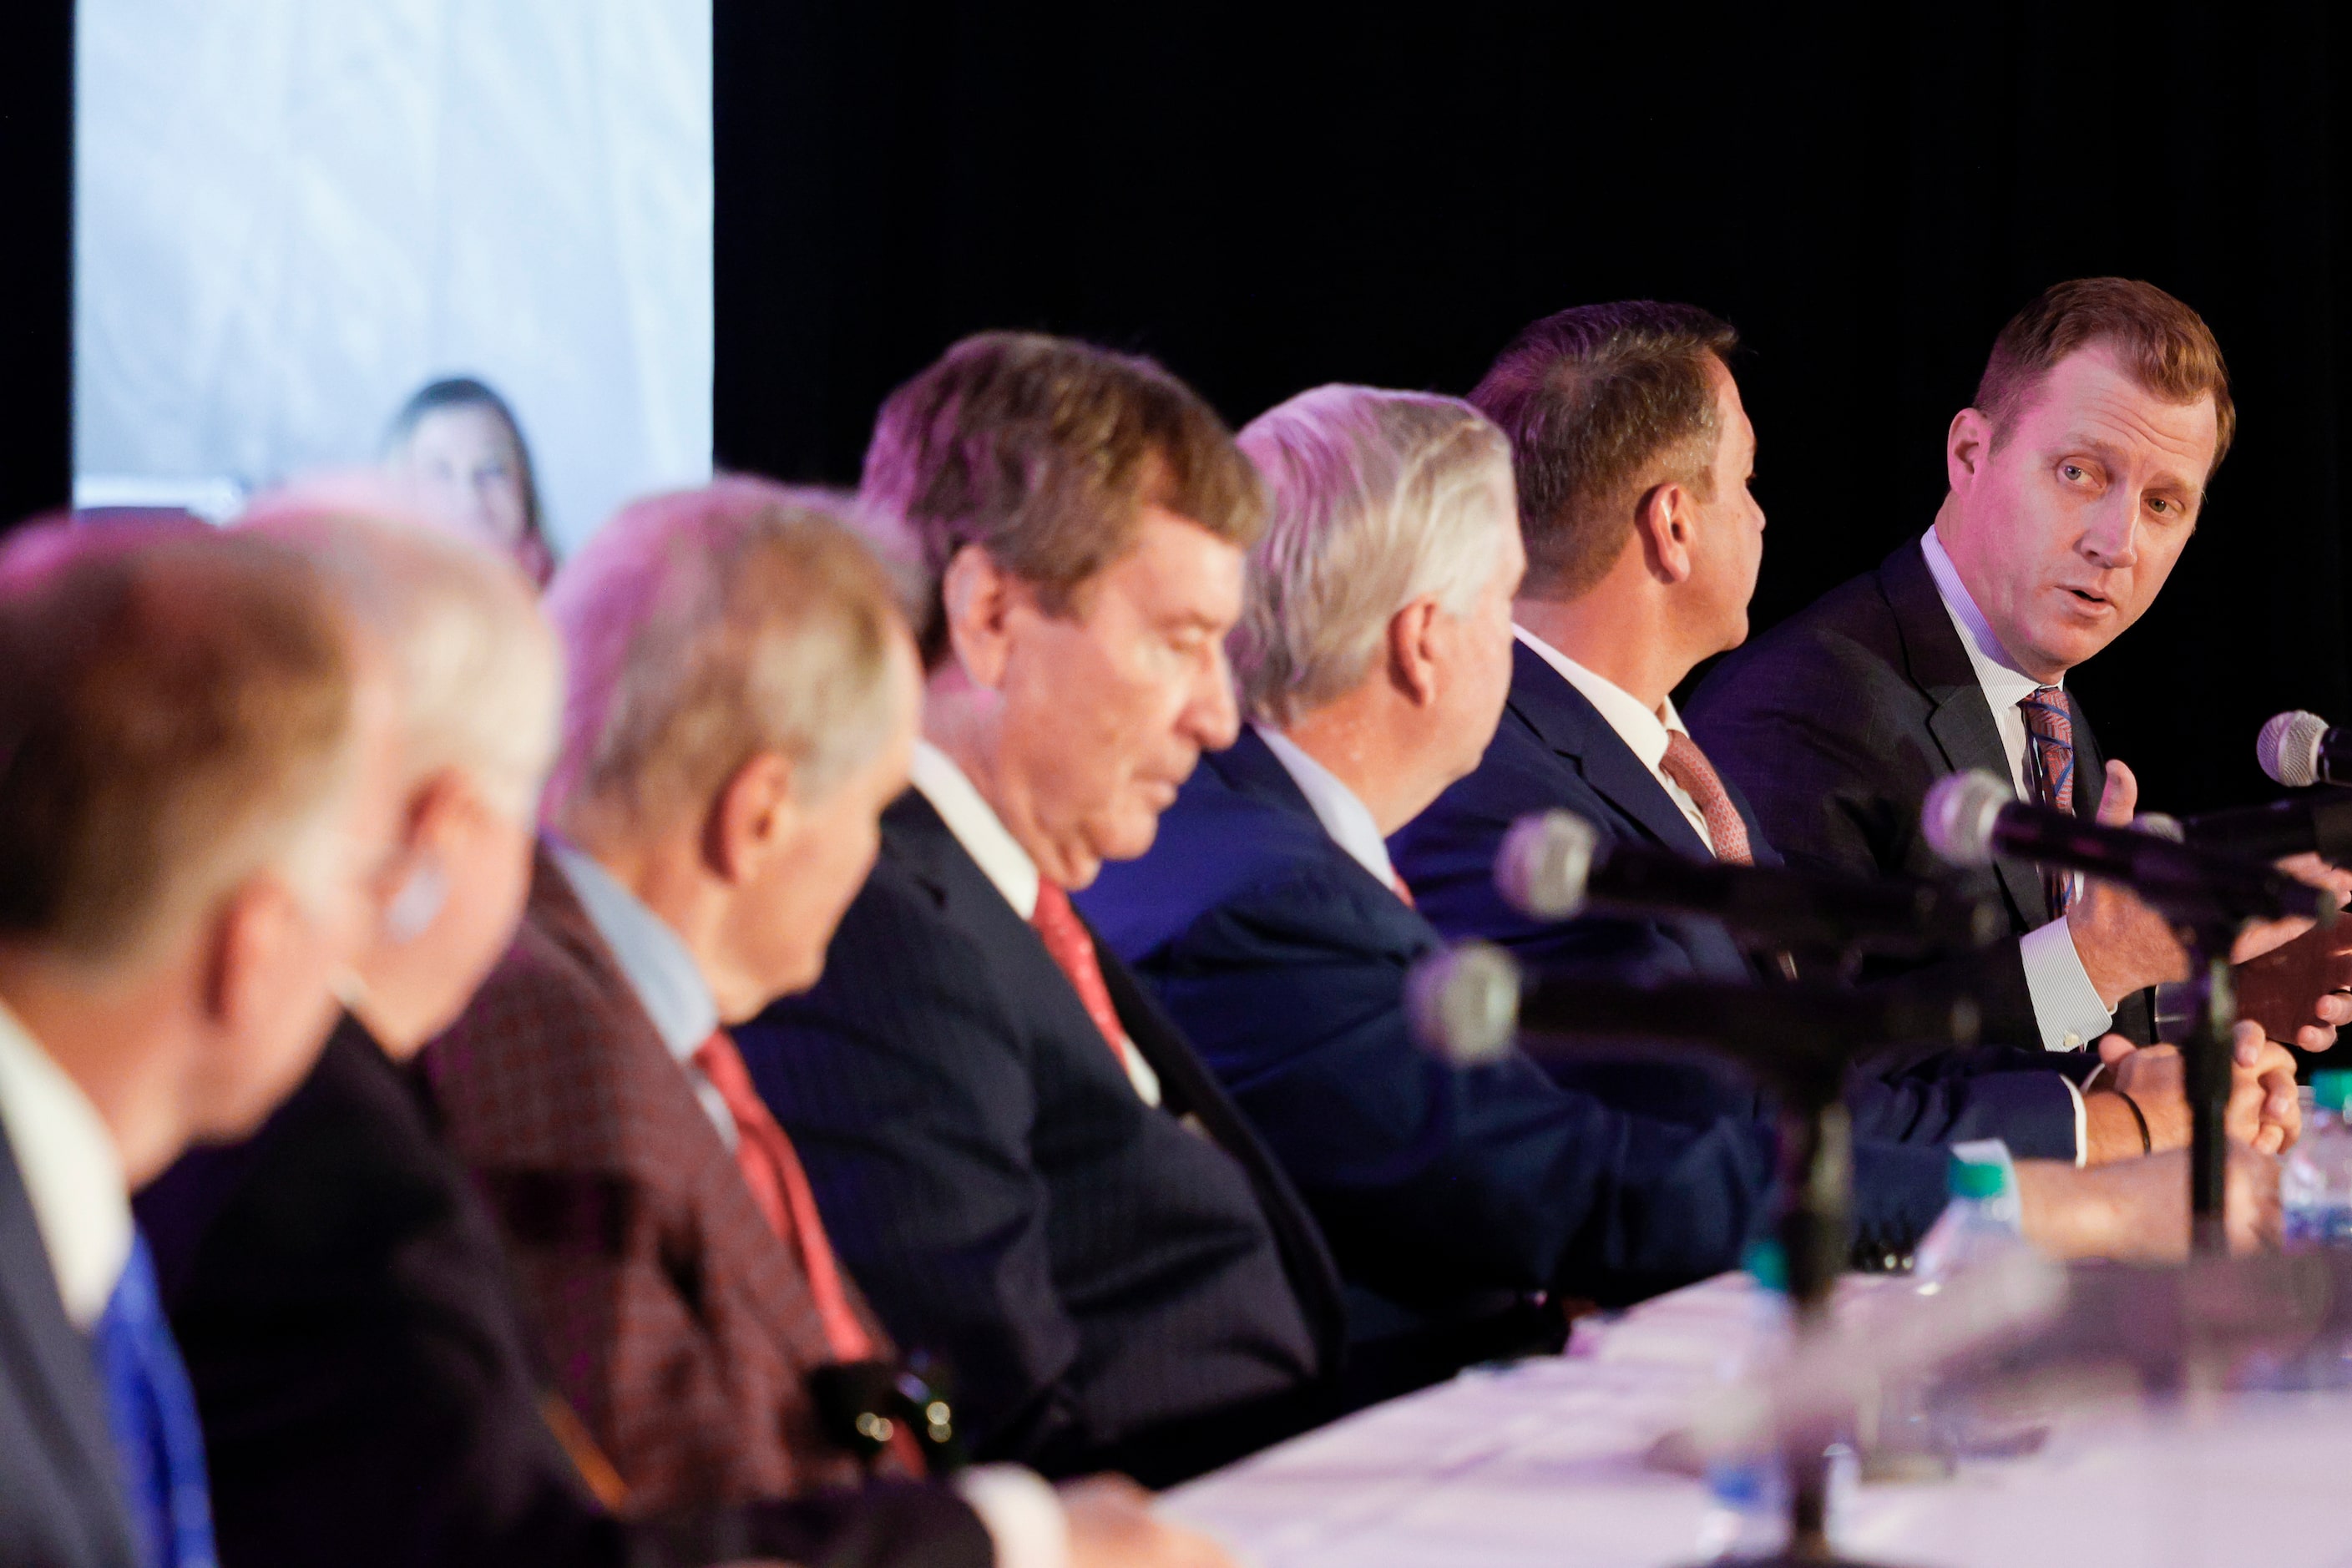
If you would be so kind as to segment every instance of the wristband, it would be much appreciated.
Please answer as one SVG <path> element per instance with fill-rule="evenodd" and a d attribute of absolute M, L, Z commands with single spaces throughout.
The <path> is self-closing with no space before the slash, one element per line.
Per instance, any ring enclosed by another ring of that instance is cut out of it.
<path fill-rule="evenodd" d="M 2153 1152 L 2152 1136 L 2148 1121 L 2136 1101 L 2127 1092 L 2118 1089 L 2111 1091 L 2123 1100 L 2133 1115 L 2142 1141 L 2144 1156 Z"/>

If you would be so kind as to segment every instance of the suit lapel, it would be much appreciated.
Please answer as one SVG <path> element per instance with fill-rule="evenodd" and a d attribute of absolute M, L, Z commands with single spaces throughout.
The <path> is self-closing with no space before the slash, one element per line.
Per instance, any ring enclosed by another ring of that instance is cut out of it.
<path fill-rule="evenodd" d="M 1651 772 L 1576 687 L 1523 642 L 1515 642 L 1509 707 L 1556 752 L 1571 761 L 1590 784 L 1659 844 L 1692 858 L 1713 858 L 1711 850 Z"/>
<path fill-rule="evenodd" d="M 1879 581 L 1903 645 L 1907 675 L 1931 704 L 1928 728 L 1951 772 L 1983 769 L 2006 781 L 2013 776 L 1991 710 L 1928 568 L 1919 542 L 1913 538 L 1894 552 L 1879 568 Z M 2039 871 L 2030 864 L 2002 857 L 1994 868 L 2015 921 L 2023 929 L 2040 925 L 2048 918 L 2047 896 Z"/>
<path fill-rule="evenodd" d="M 84 1525 L 114 1535 L 101 1554 L 122 1563 L 136 1560 L 116 1452 L 105 1422 L 104 1405 L 90 1346 L 66 1318 L 44 1245 L 4 1130 L 0 1131 L 0 1363 L 16 1370 L 25 1407 L 47 1428 L 36 1441 L 54 1460 L 71 1496 L 81 1502 Z"/>

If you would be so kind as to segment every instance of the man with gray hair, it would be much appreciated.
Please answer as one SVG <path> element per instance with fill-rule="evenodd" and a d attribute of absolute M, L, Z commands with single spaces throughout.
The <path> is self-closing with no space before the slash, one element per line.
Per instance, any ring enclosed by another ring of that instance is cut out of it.
<path fill-rule="evenodd" d="M 1518 1054 L 1483 1068 L 1451 1068 L 1416 1047 L 1404 1003 L 1407 972 L 1442 943 L 1391 868 L 1383 841 L 1477 763 L 1501 712 L 1511 670 L 1511 603 L 1523 570 L 1507 442 L 1475 409 L 1450 398 L 1341 386 L 1309 391 L 1259 417 L 1239 437 L 1274 490 L 1273 520 L 1251 556 L 1245 610 L 1231 644 L 1250 728 L 1188 782 L 1150 854 L 1106 872 L 1082 901 L 1105 937 L 1149 979 L 1279 1155 L 1318 1214 L 1355 1293 L 1357 1338 L 1383 1338 L 1429 1373 L 1492 1349 L 1525 1316 L 1505 1310 L 1513 1299 L 1554 1292 L 1618 1303 L 1733 1266 L 1765 1210 L 1772 1167 L 1769 1124 L 1751 1113 L 1646 1119 L 1559 1082 Z M 1857 1215 L 1865 1228 L 1907 1240 L 1942 1209 L 1947 1156 L 1942 1149 L 1864 1144 L 1856 1151 Z M 2149 1237 L 2088 1227 L 2105 1207 L 2048 1200 L 2063 1173 L 2021 1164 L 2032 1222 L 2056 1249 L 2134 1249 Z M 2168 1189 L 2186 1241 L 2181 1170 L 2171 1163 Z"/>

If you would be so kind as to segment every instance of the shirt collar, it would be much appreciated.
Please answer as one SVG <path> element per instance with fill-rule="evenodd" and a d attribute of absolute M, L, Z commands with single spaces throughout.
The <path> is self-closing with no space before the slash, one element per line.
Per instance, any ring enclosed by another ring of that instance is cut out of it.
<path fill-rule="evenodd" d="M 1391 858 L 1371 811 L 1343 782 L 1283 732 L 1264 724 L 1252 726 L 1296 783 L 1331 839 L 1385 886 L 1394 886 L 1396 878 Z"/>
<path fill-rule="evenodd" d="M 721 1025 L 716 1002 L 693 955 L 675 931 L 592 857 L 561 843 L 551 845 L 551 852 L 600 937 L 613 953 L 624 977 L 672 1056 L 687 1063 Z"/>
<path fill-rule="evenodd" d="M 115 1289 L 131 1247 L 132 1222 L 125 1174 L 119 1152 L 93 1104 L 5 1005 L 0 1003 L 0 1128 L 4 1126 L 68 1320 L 85 1332 L 99 1320 Z"/>
<path fill-rule="evenodd" d="M 999 816 L 961 768 L 948 754 L 929 741 L 918 739 L 910 763 L 910 781 L 942 819 L 954 837 L 1024 921 L 1033 920 L 1037 903 L 1040 875 L 1033 859 L 1006 829 Z"/>
<path fill-rule="evenodd" d="M 2043 684 L 2017 669 L 1960 577 L 1932 524 L 1921 540 L 1922 551 L 1940 597 L 1960 637 L 1978 681 L 1995 709 L 2011 706 Z"/>
<path fill-rule="evenodd" d="M 1540 657 L 1585 697 L 1648 770 L 1655 773 L 1660 769 L 1674 732 L 1688 732 L 1669 696 L 1657 711 L 1652 711 L 1629 692 L 1572 659 L 1523 626 L 1513 626 L 1517 638 Z"/>

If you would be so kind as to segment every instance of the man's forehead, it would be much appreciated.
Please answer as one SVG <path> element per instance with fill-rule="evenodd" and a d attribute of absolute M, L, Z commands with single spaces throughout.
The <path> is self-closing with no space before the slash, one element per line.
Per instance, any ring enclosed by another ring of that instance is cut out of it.
<path fill-rule="evenodd" d="M 2184 467 L 2184 477 L 2197 483 L 2210 468 L 2218 437 L 2218 414 L 2210 394 L 2186 404 L 2168 400 L 2141 385 L 2120 363 L 2107 344 L 2093 344 L 2074 353 L 2052 368 L 2020 416 L 2020 422 L 2035 430 L 2038 444 L 2094 445 L 2126 453 L 2137 451 L 2170 459 Z"/>

